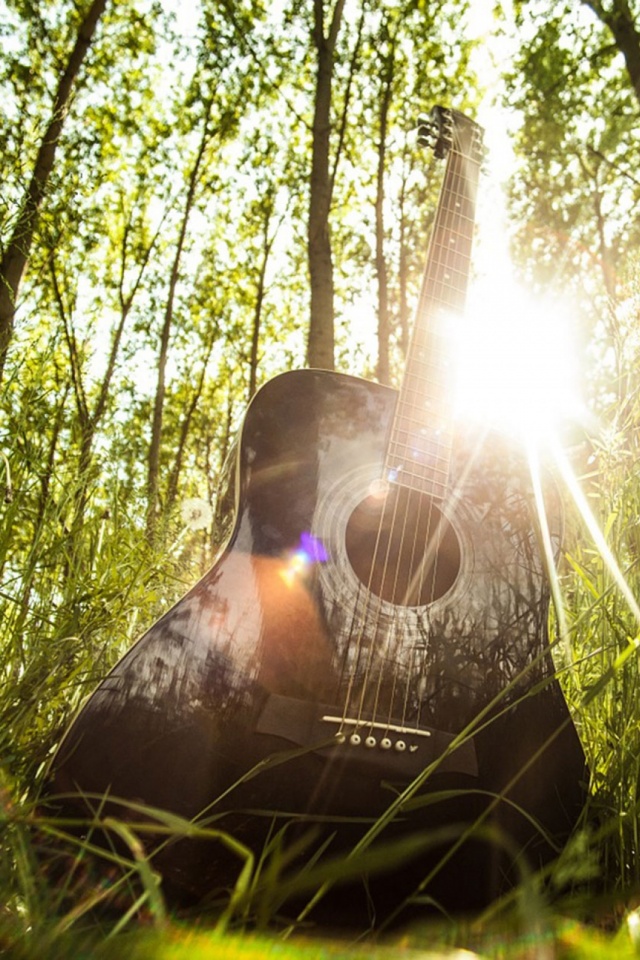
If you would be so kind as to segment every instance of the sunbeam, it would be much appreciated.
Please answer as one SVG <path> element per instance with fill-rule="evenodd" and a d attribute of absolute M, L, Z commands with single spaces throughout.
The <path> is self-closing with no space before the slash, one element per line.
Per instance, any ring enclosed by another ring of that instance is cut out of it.
<path fill-rule="evenodd" d="M 541 438 L 554 432 L 561 423 L 580 417 L 581 409 L 578 387 L 576 352 L 571 336 L 572 322 L 566 306 L 556 301 L 531 296 L 508 274 L 504 273 L 498 278 L 487 276 L 475 285 L 471 308 L 459 326 L 456 348 L 457 358 L 457 409 L 459 417 L 477 419 L 487 424 L 517 434 L 524 440 L 530 437 Z"/>
<path fill-rule="evenodd" d="M 587 499 L 576 478 L 568 458 L 558 441 L 552 441 L 552 452 L 560 473 L 593 541 L 612 577 L 634 616 L 640 632 L 640 607 L 634 596 L 618 563 L 612 552 L 600 527 L 589 506 Z"/>

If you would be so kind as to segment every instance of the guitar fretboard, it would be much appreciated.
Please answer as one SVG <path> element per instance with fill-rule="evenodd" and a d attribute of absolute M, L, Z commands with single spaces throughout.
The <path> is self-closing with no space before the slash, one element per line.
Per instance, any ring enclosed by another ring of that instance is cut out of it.
<path fill-rule="evenodd" d="M 440 500 L 446 495 L 452 444 L 451 415 L 453 387 L 450 365 L 450 338 L 457 319 L 464 311 L 470 268 L 479 167 L 479 162 L 452 150 L 449 155 L 440 197 L 411 341 L 387 454 L 387 475 L 393 481 Z"/>

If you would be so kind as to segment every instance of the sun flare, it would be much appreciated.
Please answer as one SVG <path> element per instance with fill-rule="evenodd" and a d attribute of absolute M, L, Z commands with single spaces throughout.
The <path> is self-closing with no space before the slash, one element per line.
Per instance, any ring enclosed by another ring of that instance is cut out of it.
<path fill-rule="evenodd" d="M 563 423 L 580 417 L 578 353 L 573 332 L 575 324 L 570 305 L 550 296 L 534 296 L 515 280 L 508 255 L 502 252 L 499 239 L 491 250 L 485 250 L 488 266 L 472 284 L 466 313 L 456 326 L 453 346 L 456 375 L 455 407 L 457 418 L 478 420 L 488 426 L 507 430 L 525 439 L 538 438 L 551 434 Z"/>
<path fill-rule="evenodd" d="M 558 304 L 531 299 L 515 282 L 503 280 L 499 288 L 491 283 L 475 286 L 475 304 L 462 323 L 455 348 L 457 359 L 456 407 L 459 415 L 481 419 L 491 424 L 529 433 L 545 432 L 563 420 L 576 415 L 578 407 L 577 376 L 567 317 Z"/>

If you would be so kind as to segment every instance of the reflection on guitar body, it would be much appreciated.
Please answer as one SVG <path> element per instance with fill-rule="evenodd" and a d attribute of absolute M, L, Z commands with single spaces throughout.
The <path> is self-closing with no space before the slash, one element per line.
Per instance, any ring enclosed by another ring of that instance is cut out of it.
<path fill-rule="evenodd" d="M 444 342 L 447 315 L 462 308 L 466 292 L 480 152 L 480 128 L 458 113 L 435 108 L 436 149 L 448 159 L 413 339 L 401 392 L 342 374 L 307 369 L 280 375 L 258 391 L 246 414 L 237 445 L 234 523 L 227 545 L 211 571 L 133 647 L 92 695 L 69 729 L 53 761 L 48 793 L 80 793 L 62 809 L 86 811 L 86 794 L 107 794 L 192 817 L 222 815 L 216 823 L 259 851 L 276 819 L 285 815 L 299 822 L 353 819 L 328 827 L 339 849 L 348 849 L 416 777 L 424 778 L 418 794 L 435 802 L 407 806 L 382 835 L 389 837 L 487 818 L 536 862 L 549 858 L 570 832 L 583 803 L 584 757 L 557 680 L 548 644 L 547 560 L 540 554 L 541 535 L 528 463 L 506 441 L 489 433 L 479 436 L 452 424 Z M 239 866 L 216 841 L 182 841 L 165 846 L 155 861 L 176 898 L 196 901 L 233 882 Z M 428 892 L 453 908 L 484 902 L 500 889 L 498 860 L 485 841 L 465 845 L 434 878 Z M 368 894 L 380 910 L 411 892 L 430 871 L 429 858 L 418 856 L 392 875 L 368 880 Z M 553 484 L 545 478 L 543 486 L 551 543 L 559 544 L 559 506 Z"/>

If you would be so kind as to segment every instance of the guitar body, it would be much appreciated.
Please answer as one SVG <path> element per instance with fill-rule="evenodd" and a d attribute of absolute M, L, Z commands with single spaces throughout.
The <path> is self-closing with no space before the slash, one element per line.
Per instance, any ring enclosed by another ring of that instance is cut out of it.
<path fill-rule="evenodd" d="M 385 482 L 385 458 L 398 395 L 389 388 L 337 373 L 303 370 L 280 375 L 260 390 L 248 408 L 239 438 L 235 468 L 235 517 L 229 541 L 211 571 L 137 642 L 82 707 L 54 757 L 48 785 L 49 797 L 65 794 L 62 811 L 85 814 L 101 805 L 89 794 L 138 801 L 191 818 L 201 817 L 259 851 L 276 822 L 353 818 L 353 822 L 323 828 L 346 850 L 422 771 L 433 765 L 418 794 L 457 789 L 465 793 L 403 813 L 380 839 L 471 821 L 481 813 L 536 865 L 554 855 L 553 839 L 564 842 L 583 806 L 584 756 L 555 675 L 546 632 L 549 596 L 528 466 L 498 437 L 457 431 L 448 496 L 441 500 Z M 234 882 L 241 864 L 217 841 L 182 841 L 166 846 L 155 861 L 177 899 L 197 901 Z M 454 858 L 427 889 L 453 909 L 488 900 L 500 887 L 492 844 L 478 841 L 466 868 Z M 410 891 L 428 871 L 425 857 L 417 857 L 394 877 L 379 879 L 380 904 Z M 544 485 L 552 543 L 559 543 L 559 509 L 552 484 Z M 386 531 L 382 503 L 392 504 L 395 534 Z M 121 804 L 109 802 L 108 812 L 135 819 Z M 493 805 L 487 793 L 507 796 Z M 547 839 L 531 824 L 537 819 Z"/>

